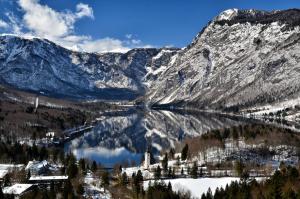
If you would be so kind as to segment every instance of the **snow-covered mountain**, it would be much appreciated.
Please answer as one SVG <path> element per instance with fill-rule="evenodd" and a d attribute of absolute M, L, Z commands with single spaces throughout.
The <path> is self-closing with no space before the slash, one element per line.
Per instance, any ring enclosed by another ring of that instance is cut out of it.
<path fill-rule="evenodd" d="M 82 53 L 67 50 L 47 40 L 35 39 L 27 39 L 8 35 L 0 37 L 0 82 L 20 89 L 41 92 L 51 95 L 84 98 L 112 99 L 116 100 L 125 99 L 133 99 L 144 95 L 144 102 L 151 105 L 174 104 L 192 105 L 201 108 L 216 108 L 249 107 L 287 100 L 299 100 L 300 76 L 300 10 L 296 9 L 268 12 L 264 11 L 231 9 L 225 11 L 211 21 L 196 37 L 190 45 L 182 49 L 134 49 L 124 54 L 118 53 Z"/>
<path fill-rule="evenodd" d="M 44 39 L 34 38 L 24 38 L 11 35 L 2 35 L 0 38 L 0 83 L 24 90 L 40 92 L 53 96 L 88 99 L 91 98 L 121 100 L 125 99 L 129 100 L 145 94 L 145 90 L 143 85 L 144 79 L 149 70 L 156 70 L 157 64 L 155 64 L 157 59 L 152 60 L 156 55 L 177 51 L 177 49 L 134 49 L 124 54 L 116 53 L 108 53 L 102 54 L 77 52 L 68 50 L 49 41 Z"/>
<path fill-rule="evenodd" d="M 241 11 L 236 9 L 232 9 L 223 12 L 209 23 L 207 27 L 202 30 L 188 47 L 178 52 L 149 90 L 148 97 L 149 101 L 155 104 L 169 104 L 182 102 L 203 108 L 207 107 L 216 108 L 232 107 L 236 106 L 243 107 L 248 107 L 254 105 L 281 101 L 286 99 L 299 97 L 300 79 L 300 53 L 300 10 L 294 9 L 290 10 L 269 12 L 250 10 Z"/>

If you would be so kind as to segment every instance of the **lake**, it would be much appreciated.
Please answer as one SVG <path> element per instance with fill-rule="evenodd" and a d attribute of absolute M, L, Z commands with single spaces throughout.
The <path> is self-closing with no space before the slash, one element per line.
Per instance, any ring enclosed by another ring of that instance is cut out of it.
<path fill-rule="evenodd" d="M 265 123 L 257 120 L 219 114 L 202 112 L 195 112 L 191 113 L 180 111 L 155 110 L 147 111 L 136 109 L 129 109 L 125 111 L 108 112 L 99 116 L 94 128 L 83 135 L 71 141 L 65 145 L 65 151 L 73 153 L 77 158 L 85 158 L 95 160 L 105 166 L 110 167 L 117 163 L 121 163 L 125 165 L 131 165 L 140 164 L 144 152 L 149 148 L 155 154 L 167 149 L 174 148 L 181 142 L 186 139 L 198 137 L 211 130 L 229 128 L 248 124 Z M 257 157 L 256 153 L 261 153 L 261 151 L 253 152 L 253 147 L 257 148 L 262 141 L 261 136 L 259 141 L 257 137 L 257 143 L 242 143 L 240 138 L 238 142 L 227 139 L 223 142 L 223 146 L 212 146 L 204 152 L 211 154 L 215 154 L 217 150 L 218 155 L 209 156 L 212 160 L 217 158 L 223 160 L 238 157 L 238 152 L 251 147 L 251 153 L 249 158 L 251 159 L 251 155 Z M 281 156 L 281 159 L 286 160 L 288 157 L 281 154 L 275 154 Z M 289 146 L 289 143 L 275 143 L 275 145 L 285 145 Z M 274 151 L 271 152 L 270 160 L 274 159 Z M 292 145 L 290 151 L 297 151 Z M 292 156 L 297 156 L 296 152 Z M 268 157 L 262 157 L 263 160 Z M 272 146 L 274 149 L 274 142 Z M 273 124 L 279 126 L 278 124 Z"/>

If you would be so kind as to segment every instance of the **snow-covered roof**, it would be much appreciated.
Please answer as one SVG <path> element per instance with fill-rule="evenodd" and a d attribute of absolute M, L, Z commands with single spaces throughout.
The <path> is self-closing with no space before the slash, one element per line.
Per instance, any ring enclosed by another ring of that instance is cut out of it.
<path fill-rule="evenodd" d="M 56 180 L 67 180 L 68 178 L 68 176 L 34 176 L 30 177 L 29 181 L 41 181 Z"/>
<path fill-rule="evenodd" d="M 48 164 L 49 163 L 45 160 L 40 162 L 38 161 L 29 161 L 25 169 L 25 170 L 34 169 L 40 169 L 47 166 Z"/>
<path fill-rule="evenodd" d="M 8 172 L 8 170 L 0 170 L 0 179 L 3 178 L 4 178 L 4 177 Z"/>
<path fill-rule="evenodd" d="M 20 195 L 26 191 L 34 185 L 32 184 L 15 184 L 9 187 L 4 187 L 3 189 L 3 193 L 5 194 L 9 194 Z"/>
<path fill-rule="evenodd" d="M 20 169 L 24 167 L 24 164 L 0 164 L 0 170 L 7 170 L 15 168 Z"/>

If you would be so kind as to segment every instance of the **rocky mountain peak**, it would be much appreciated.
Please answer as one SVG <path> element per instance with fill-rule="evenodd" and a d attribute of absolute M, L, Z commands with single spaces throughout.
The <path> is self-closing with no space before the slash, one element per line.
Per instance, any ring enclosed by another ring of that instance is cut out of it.
<path fill-rule="evenodd" d="M 191 45 L 184 49 L 168 48 L 133 49 L 125 53 L 83 53 L 67 50 L 49 41 L 36 39 L 28 39 L 9 36 L 0 36 L 0 82 L 21 89 L 37 92 L 42 91 L 50 95 L 87 99 L 93 98 L 115 100 L 131 100 L 141 96 L 145 96 L 145 102 L 151 105 L 176 104 L 192 105 L 200 108 L 207 107 L 220 109 L 237 106 L 246 107 L 278 101 L 289 98 L 295 98 L 300 97 L 300 64 L 299 52 L 300 48 L 300 10 L 296 9 L 281 11 L 264 11 L 231 9 L 223 12 L 209 23 L 198 35 Z"/>

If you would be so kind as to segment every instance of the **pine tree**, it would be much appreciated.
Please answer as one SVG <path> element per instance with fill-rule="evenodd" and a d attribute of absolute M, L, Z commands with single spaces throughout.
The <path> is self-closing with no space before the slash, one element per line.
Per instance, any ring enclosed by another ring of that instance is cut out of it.
<path fill-rule="evenodd" d="M 170 191 L 172 191 L 172 186 L 170 182 L 169 180 L 168 187 L 167 189 Z"/>
<path fill-rule="evenodd" d="M 11 184 L 10 176 L 8 174 L 4 176 L 3 185 L 4 187 L 12 185 Z"/>
<path fill-rule="evenodd" d="M 172 172 L 172 176 L 170 177 L 175 178 L 176 177 L 175 170 L 175 168 L 173 166 Z"/>
<path fill-rule="evenodd" d="M 213 195 L 211 189 L 209 188 L 207 192 L 206 197 L 208 199 L 213 199 Z"/>
<path fill-rule="evenodd" d="M 84 194 L 84 188 L 82 184 L 80 183 L 79 183 L 76 190 L 77 194 L 81 196 Z"/>
<path fill-rule="evenodd" d="M 109 173 L 106 171 L 104 171 L 101 176 L 101 186 L 105 187 L 104 188 L 104 191 L 107 187 L 108 185 L 109 187 Z"/>
<path fill-rule="evenodd" d="M 192 178 L 197 178 L 198 176 L 198 166 L 196 162 L 196 160 L 193 164 L 192 171 L 191 169 L 191 174 Z"/>
<path fill-rule="evenodd" d="M 169 155 L 170 159 L 174 159 L 175 151 L 174 147 L 173 149 L 172 147 L 169 152 Z"/>
<path fill-rule="evenodd" d="M 85 173 L 86 169 L 86 165 L 84 157 L 83 159 L 82 157 L 79 161 L 79 166 L 82 172 Z"/>
<path fill-rule="evenodd" d="M 97 165 L 96 161 L 93 161 L 92 164 L 91 168 L 92 172 L 98 171 L 97 170 Z"/>
<path fill-rule="evenodd" d="M 26 175 L 27 180 L 29 180 L 31 176 L 30 168 L 27 173 L 27 177 Z"/>
<path fill-rule="evenodd" d="M 190 166 L 188 166 L 187 169 L 187 175 L 190 175 Z"/>
<path fill-rule="evenodd" d="M 4 197 L 3 190 L 2 192 L 2 187 L 0 185 L 0 199 L 3 199 Z"/>
<path fill-rule="evenodd" d="M 123 174 L 122 172 L 121 180 L 121 184 L 122 186 L 126 186 L 128 183 L 128 178 L 126 172 L 124 172 Z"/>
<path fill-rule="evenodd" d="M 181 153 L 181 160 L 183 160 L 183 161 L 187 159 L 188 152 L 189 148 L 188 149 L 188 144 L 185 144 L 185 145 L 182 150 Z"/>
<path fill-rule="evenodd" d="M 72 198 L 74 194 L 73 191 L 73 187 L 70 181 L 71 180 L 67 180 L 64 184 L 63 193 L 64 198 L 67 198 L 71 196 L 71 198 Z"/>
<path fill-rule="evenodd" d="M 176 157 L 177 161 L 176 159 L 176 165 L 179 166 L 180 166 L 180 160 L 179 156 Z"/>
<path fill-rule="evenodd" d="M 51 182 L 50 185 L 50 197 L 51 199 L 55 199 L 55 195 L 57 195 L 55 193 L 54 182 Z"/>
<path fill-rule="evenodd" d="M 165 177 L 167 175 L 168 171 L 168 156 L 166 152 L 165 155 L 162 161 L 162 166 L 164 173 Z"/>
<path fill-rule="evenodd" d="M 160 179 L 161 177 L 161 169 L 159 165 L 158 166 L 156 169 L 154 174 L 155 178 L 156 179 Z"/>

